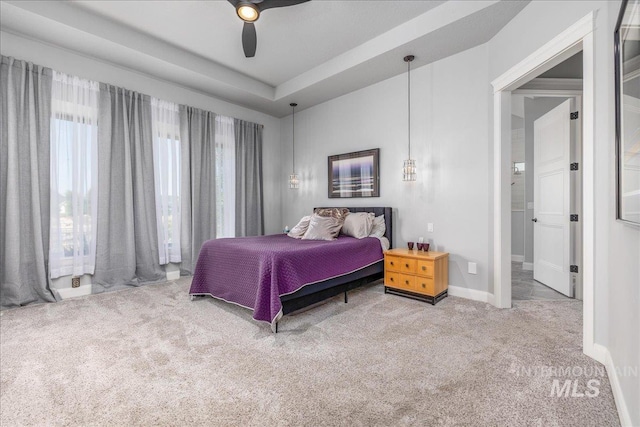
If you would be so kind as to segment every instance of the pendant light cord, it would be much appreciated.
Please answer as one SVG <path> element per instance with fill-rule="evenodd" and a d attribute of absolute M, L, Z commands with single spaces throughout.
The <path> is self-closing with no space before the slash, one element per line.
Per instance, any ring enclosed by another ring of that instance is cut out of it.
<path fill-rule="evenodd" d="M 292 174 L 295 174 L 295 108 L 297 105 L 297 103 L 291 103 L 290 105 L 292 108 L 292 168 L 293 166 Z"/>
<path fill-rule="evenodd" d="M 410 68 L 411 60 L 407 61 L 408 67 L 408 155 L 409 161 L 411 158 L 411 103 L 411 87 Z"/>

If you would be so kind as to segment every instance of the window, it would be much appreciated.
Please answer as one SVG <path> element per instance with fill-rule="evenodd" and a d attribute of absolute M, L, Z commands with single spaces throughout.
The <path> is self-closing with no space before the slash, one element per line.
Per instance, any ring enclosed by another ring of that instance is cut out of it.
<path fill-rule="evenodd" d="M 177 263 L 181 262 L 181 247 L 180 243 L 181 221 L 180 190 L 180 126 L 178 105 L 173 103 L 152 98 L 152 122 L 155 190 L 159 257 L 159 261 L 161 265 L 173 262 Z"/>
<path fill-rule="evenodd" d="M 49 255 L 49 264 L 51 278 L 69 275 L 93 274 L 95 266 L 97 191 L 97 161 L 98 103 L 99 87 L 98 83 L 53 71 L 50 170 L 51 189 L 50 210 L 51 216 L 50 225 L 51 229 Z"/>
<path fill-rule="evenodd" d="M 216 181 L 216 237 L 235 237 L 235 141 L 234 118 L 217 115 L 215 118 L 215 143 L 216 147 L 215 151 L 216 163 L 215 167 Z"/>

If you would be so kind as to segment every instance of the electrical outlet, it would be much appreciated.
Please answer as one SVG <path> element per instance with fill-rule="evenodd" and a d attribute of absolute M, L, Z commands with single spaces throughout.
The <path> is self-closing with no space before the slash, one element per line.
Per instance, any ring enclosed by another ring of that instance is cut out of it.
<path fill-rule="evenodd" d="M 72 288 L 76 288 L 80 287 L 80 277 L 72 277 Z"/>
<path fill-rule="evenodd" d="M 477 274 L 477 264 L 474 262 L 469 262 L 468 265 L 468 273 L 471 274 Z"/>
<path fill-rule="evenodd" d="M 434 230 L 433 223 L 428 223 L 427 226 L 427 231 L 429 232 L 433 232 Z"/>

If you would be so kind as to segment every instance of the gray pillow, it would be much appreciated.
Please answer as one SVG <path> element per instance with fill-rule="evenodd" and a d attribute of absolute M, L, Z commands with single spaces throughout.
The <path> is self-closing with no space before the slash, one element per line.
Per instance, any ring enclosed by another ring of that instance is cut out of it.
<path fill-rule="evenodd" d="M 289 232 L 287 235 L 294 238 L 298 239 L 302 239 L 309 226 L 311 216 L 304 216 Z"/>
<path fill-rule="evenodd" d="M 357 213 L 349 213 L 346 217 L 341 232 L 346 235 L 360 239 L 368 237 L 371 232 L 375 215 L 374 213 L 359 212 Z"/>
<path fill-rule="evenodd" d="M 374 218 L 373 222 L 373 226 L 371 232 L 370 231 L 370 236 L 375 237 L 383 237 L 386 231 L 386 226 L 384 218 L 384 214 Z"/>
<path fill-rule="evenodd" d="M 310 219 L 309 226 L 302 239 L 305 240 L 335 240 L 341 229 L 343 224 L 343 220 L 328 216 L 322 216 L 315 214 L 313 214 Z"/>

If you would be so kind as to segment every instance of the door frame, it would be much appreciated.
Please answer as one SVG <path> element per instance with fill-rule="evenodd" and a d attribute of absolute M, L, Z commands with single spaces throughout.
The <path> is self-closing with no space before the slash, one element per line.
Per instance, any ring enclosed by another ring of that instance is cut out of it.
<path fill-rule="evenodd" d="M 594 55 L 595 46 L 593 32 L 595 25 L 595 14 L 591 12 L 493 81 L 494 115 L 493 133 L 494 139 L 494 191 L 493 256 L 494 306 L 501 308 L 511 308 L 511 219 L 510 215 L 511 199 L 510 170 L 511 154 L 511 93 L 517 88 L 572 56 L 579 51 L 583 51 L 583 86 L 582 157 L 583 248 L 581 265 L 583 284 L 583 353 L 604 364 L 605 356 L 600 345 L 595 344 L 594 312 L 595 244 L 595 202 L 594 195 L 595 189 L 594 172 L 595 164 L 594 117 L 595 113 L 594 94 L 594 72 L 595 68 Z"/>

